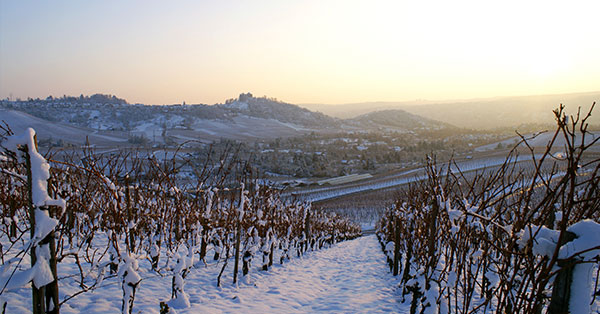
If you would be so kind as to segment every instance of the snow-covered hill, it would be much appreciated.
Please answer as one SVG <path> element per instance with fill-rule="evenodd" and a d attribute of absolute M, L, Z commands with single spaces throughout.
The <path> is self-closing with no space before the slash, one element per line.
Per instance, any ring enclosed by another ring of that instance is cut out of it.
<path fill-rule="evenodd" d="M 66 143 L 76 143 L 83 144 L 88 137 L 89 141 L 98 145 L 112 145 L 127 142 L 127 136 L 123 134 L 107 132 L 99 132 L 90 128 L 80 127 L 57 122 L 53 122 L 36 117 L 22 111 L 8 110 L 0 108 L 0 120 L 6 123 L 14 133 L 19 134 L 23 133 L 27 128 L 31 127 L 38 131 L 38 140 L 49 140 L 53 142 L 60 141 Z"/>
<path fill-rule="evenodd" d="M 313 132 L 329 132 L 343 130 L 357 131 L 390 130 L 410 131 L 416 129 L 442 129 L 450 126 L 401 111 L 378 112 L 349 120 L 338 119 L 291 104 L 265 97 L 255 97 L 248 93 L 221 104 L 211 105 L 175 105 L 153 106 L 137 104 L 129 104 L 124 100 L 112 96 L 100 95 L 73 97 L 53 98 L 22 101 L 0 101 L 0 109 L 4 109 L 0 117 L 10 125 L 33 126 L 42 134 L 51 134 L 71 143 L 80 144 L 85 140 L 85 135 L 94 134 L 102 135 L 105 140 L 112 140 L 116 143 L 129 140 L 173 144 L 194 140 L 202 142 L 210 142 L 223 138 L 242 140 L 297 136 Z"/>

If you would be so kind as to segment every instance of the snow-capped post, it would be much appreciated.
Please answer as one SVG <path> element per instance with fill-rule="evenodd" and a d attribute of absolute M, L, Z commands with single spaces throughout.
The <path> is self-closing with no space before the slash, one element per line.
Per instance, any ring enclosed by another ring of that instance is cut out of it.
<path fill-rule="evenodd" d="M 123 292 L 122 309 L 121 307 L 122 314 L 128 314 L 132 313 L 133 305 L 136 291 L 141 281 L 142 280 L 137 271 L 139 269 L 137 260 L 133 257 L 128 255 L 123 257 L 123 263 L 120 267 L 118 276 L 121 280 L 121 283 Z"/>
<path fill-rule="evenodd" d="M 569 303 L 571 295 L 571 287 L 573 279 L 573 273 L 575 265 L 574 261 L 558 259 L 557 265 L 561 268 L 554 281 L 550 303 L 548 310 L 548 314 L 569 313 Z M 573 241 L 577 236 L 573 233 L 566 230 L 560 244 L 562 246 L 569 242 Z"/>
<path fill-rule="evenodd" d="M 54 240 L 54 229 L 59 222 L 49 216 L 49 206 L 55 205 L 65 208 L 65 202 L 61 199 L 51 199 L 47 194 L 49 174 L 49 166 L 45 159 L 37 151 L 37 139 L 34 129 L 28 128 L 23 138 L 16 139 L 19 150 L 23 152 L 26 164 L 29 205 L 31 248 L 31 266 L 35 269 L 32 281 L 32 313 L 36 314 L 47 313 L 59 313 L 58 286 L 56 268 L 56 248 Z"/>
<path fill-rule="evenodd" d="M 172 292 L 171 299 L 167 304 L 171 307 L 181 309 L 190 307 L 190 303 L 189 298 L 187 294 L 184 290 L 185 283 L 184 279 L 189 271 L 190 265 L 188 265 L 189 260 L 183 254 L 177 254 L 177 263 L 173 270 L 172 287 Z"/>
<path fill-rule="evenodd" d="M 262 269 L 263 271 L 267 271 L 270 263 L 272 264 L 272 260 L 273 238 L 273 233 L 271 228 L 270 227 L 267 231 L 266 235 L 263 240 L 263 243 L 260 250 L 261 250 L 263 259 L 262 262 Z"/>

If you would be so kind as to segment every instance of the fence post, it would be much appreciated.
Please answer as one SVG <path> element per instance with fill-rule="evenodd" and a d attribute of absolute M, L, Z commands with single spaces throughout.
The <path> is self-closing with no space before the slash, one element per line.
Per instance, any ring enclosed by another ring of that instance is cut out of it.
<path fill-rule="evenodd" d="M 393 268 L 393 276 L 397 276 L 399 273 L 400 248 L 400 221 L 398 217 L 395 217 L 394 229 L 395 235 L 395 241 Z"/>
<path fill-rule="evenodd" d="M 129 174 L 126 174 L 124 179 L 125 187 L 125 192 L 126 208 L 128 223 L 130 223 L 134 219 L 133 215 L 132 198 L 131 196 Z M 129 234 L 125 237 L 129 236 L 129 241 L 127 241 L 129 244 L 129 252 L 135 252 L 135 234 L 134 230 L 128 228 Z"/>
<path fill-rule="evenodd" d="M 572 261 L 558 259 L 558 265 L 561 269 L 556 276 L 553 286 L 550 304 L 547 313 L 552 314 L 569 313 L 569 303 L 571 295 L 571 288 L 575 263 Z M 562 240 L 560 246 L 572 241 L 577 237 L 573 232 L 566 231 Z"/>
<path fill-rule="evenodd" d="M 311 234 L 310 215 L 310 209 L 308 208 L 305 210 L 307 211 L 306 215 L 305 226 L 305 235 L 306 237 L 305 242 L 306 240 L 305 248 L 305 252 L 307 251 L 311 241 Z"/>
<path fill-rule="evenodd" d="M 241 223 L 238 218 L 235 242 L 235 254 L 233 280 L 233 284 L 237 283 L 238 272 L 239 264 L 240 252 L 241 232 L 242 232 Z"/>
<path fill-rule="evenodd" d="M 33 203 L 32 178 L 31 162 L 29 153 L 29 149 L 26 144 L 22 149 L 25 155 L 26 168 L 27 174 L 27 183 L 29 212 L 30 234 L 30 239 L 33 239 L 35 231 L 36 224 L 35 223 L 35 207 Z M 33 283 L 32 286 L 32 314 L 43 314 L 45 310 L 44 304 L 45 306 L 43 288 L 37 289 Z M 31 265 L 33 266 L 37 261 L 36 251 L 36 247 L 32 245 L 31 250 Z"/>
<path fill-rule="evenodd" d="M 200 252 L 199 253 L 201 262 L 202 261 L 204 261 L 206 255 L 207 245 L 207 239 L 206 239 L 208 235 L 208 227 L 204 227 L 202 231 L 201 236 Z"/>
<path fill-rule="evenodd" d="M 48 245 L 50 253 L 49 263 L 54 281 L 45 286 L 38 288 L 32 282 L 32 314 L 42 314 L 46 313 L 59 314 L 58 297 L 58 289 L 56 263 L 56 245 L 54 241 L 54 232 L 51 232 L 35 246 L 31 246 L 31 266 L 35 265 L 37 261 L 36 248 L 40 245 Z M 33 184 L 31 164 L 31 158 L 28 145 L 24 145 L 20 150 L 24 153 L 26 162 L 28 196 L 29 208 L 30 238 L 33 239 L 36 227 L 35 214 L 36 207 L 33 201 Z M 30 149 L 37 151 L 37 137 L 34 135 L 33 147 Z M 48 210 L 41 208 L 39 210 Z"/>
<path fill-rule="evenodd" d="M 427 267 L 428 270 L 432 275 L 437 263 L 435 256 L 436 252 L 437 230 L 437 218 L 439 211 L 439 206 L 436 197 L 432 200 L 429 222 L 428 252 L 428 257 L 429 259 Z M 424 285 L 426 285 L 425 290 L 430 288 L 429 278 Z"/>

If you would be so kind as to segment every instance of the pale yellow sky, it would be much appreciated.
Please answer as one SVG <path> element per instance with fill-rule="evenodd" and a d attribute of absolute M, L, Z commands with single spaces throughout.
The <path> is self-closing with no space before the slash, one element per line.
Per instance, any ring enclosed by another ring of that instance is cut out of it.
<path fill-rule="evenodd" d="M 33 3 L 0 0 L 0 97 L 38 97 L 103 93 L 115 94 L 130 101 L 150 104 L 191 103 L 218 103 L 247 91 L 259 96 L 265 95 L 294 103 L 345 103 L 367 101 L 396 101 L 418 99 L 444 99 L 575 92 L 600 90 L 600 24 L 598 20 L 600 1 L 530 1 L 522 0 L 484 1 L 480 0 L 432 1 L 176 1 L 45 1 Z"/>

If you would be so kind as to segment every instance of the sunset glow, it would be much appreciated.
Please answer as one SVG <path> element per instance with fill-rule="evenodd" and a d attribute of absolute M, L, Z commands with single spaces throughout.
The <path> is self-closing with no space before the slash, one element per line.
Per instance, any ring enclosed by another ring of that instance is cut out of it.
<path fill-rule="evenodd" d="M 0 97 L 38 97 L 103 93 L 115 94 L 132 102 L 152 104 L 191 103 L 217 103 L 247 91 L 296 103 L 342 103 L 366 101 L 394 101 L 418 99 L 445 99 L 594 91 L 600 89 L 600 26 L 597 15 L 600 10 L 599 1 L 459 1 L 189 1 L 173 2 L 151 1 L 47 1 L 31 3 L 0 1 Z"/>

